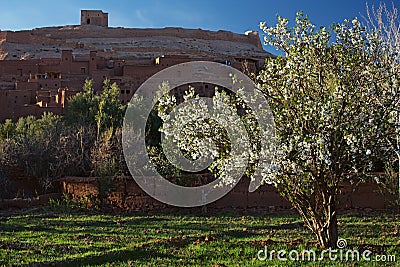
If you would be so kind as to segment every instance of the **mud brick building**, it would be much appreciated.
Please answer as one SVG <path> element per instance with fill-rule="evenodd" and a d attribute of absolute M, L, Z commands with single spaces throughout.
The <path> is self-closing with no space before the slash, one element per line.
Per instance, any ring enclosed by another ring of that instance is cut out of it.
<path fill-rule="evenodd" d="M 47 27 L 21 31 L 0 31 L 0 122 L 8 118 L 16 119 L 22 116 L 33 115 L 39 116 L 45 112 L 62 114 L 69 98 L 81 90 L 84 82 L 88 78 L 93 79 L 96 91 L 101 91 L 103 80 L 107 78 L 119 85 L 121 103 L 127 103 L 140 85 L 147 79 L 159 71 L 172 65 L 195 60 L 204 60 L 224 63 L 242 71 L 245 62 L 249 71 L 255 72 L 261 68 L 265 59 L 272 55 L 263 50 L 258 32 L 250 30 L 244 34 L 238 34 L 226 31 L 210 31 L 198 29 L 167 28 L 159 29 L 142 29 L 115 27 L 108 27 L 108 14 L 98 10 L 81 10 L 81 24 L 76 26 Z M 207 89 L 209 85 L 196 85 L 201 86 Z"/>

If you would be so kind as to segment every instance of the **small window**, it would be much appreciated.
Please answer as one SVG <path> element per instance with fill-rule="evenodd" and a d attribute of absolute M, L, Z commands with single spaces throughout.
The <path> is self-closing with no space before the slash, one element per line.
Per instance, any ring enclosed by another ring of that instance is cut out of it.
<path fill-rule="evenodd" d="M 55 86 L 56 87 L 59 85 L 56 83 Z"/>
<path fill-rule="evenodd" d="M 81 74 L 86 74 L 86 68 L 82 67 L 81 70 Z"/>
<path fill-rule="evenodd" d="M 124 94 L 125 92 L 125 90 L 121 90 L 121 94 Z"/>
<path fill-rule="evenodd" d="M 87 19 L 87 24 L 90 24 L 90 18 Z"/>
<path fill-rule="evenodd" d="M 205 86 L 205 87 L 207 90 L 209 86 L 208 85 L 207 83 Z"/>
<path fill-rule="evenodd" d="M 130 90 L 126 90 L 126 94 L 130 94 Z"/>

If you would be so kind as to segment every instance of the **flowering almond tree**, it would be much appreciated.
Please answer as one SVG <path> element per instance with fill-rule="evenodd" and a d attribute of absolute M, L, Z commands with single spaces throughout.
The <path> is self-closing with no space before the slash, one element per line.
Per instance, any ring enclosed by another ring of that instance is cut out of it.
<path fill-rule="evenodd" d="M 375 164 L 388 150 L 379 137 L 385 136 L 390 117 L 378 102 L 383 99 L 397 97 L 391 91 L 391 83 L 397 82 L 398 76 L 386 53 L 377 33 L 365 31 L 357 19 L 334 25 L 330 31 L 323 27 L 317 29 L 303 13 L 298 13 L 295 24 L 291 29 L 288 25 L 288 20 L 278 16 L 277 25 L 271 27 L 261 22 L 260 27 L 265 32 L 264 41 L 282 51 L 284 56 L 266 59 L 265 69 L 257 76 L 261 92 L 267 96 L 274 115 L 276 130 L 276 155 L 271 168 L 264 171 L 269 175 L 265 180 L 274 183 L 283 196 L 287 198 L 300 214 L 309 228 L 315 233 L 322 248 L 335 247 L 338 239 L 337 219 L 338 191 L 339 183 L 355 174 L 371 171 Z"/>
<path fill-rule="evenodd" d="M 163 123 L 161 130 L 165 141 L 163 145 L 164 151 L 183 152 L 184 159 L 173 153 L 166 155 L 172 163 L 188 159 L 199 161 L 201 166 L 205 166 L 228 186 L 234 183 L 236 173 L 244 171 L 254 182 L 260 173 L 264 183 L 273 184 L 291 203 L 304 219 L 305 225 L 312 230 L 322 248 L 335 247 L 338 239 L 337 212 L 339 183 L 354 176 L 374 170 L 377 162 L 384 162 L 386 155 L 393 153 L 393 147 L 388 145 L 386 137 L 391 138 L 393 114 L 382 102 L 392 103 L 397 94 L 392 88 L 398 81 L 398 69 L 394 68 L 393 59 L 385 52 L 385 44 L 380 41 L 379 34 L 366 31 L 356 19 L 332 26 L 331 31 L 322 26 L 319 30 L 303 14 L 298 13 L 294 27 L 288 27 L 288 20 L 279 16 L 277 26 L 269 27 L 264 22 L 260 25 L 265 34 L 264 41 L 282 51 L 285 55 L 267 59 L 264 69 L 257 76 L 258 85 L 252 96 L 240 90 L 234 95 L 224 92 L 223 88 L 216 90 L 214 97 L 209 101 L 196 95 L 192 87 L 183 96 L 184 104 L 179 104 L 175 97 L 168 94 L 169 86 L 166 82 L 160 88 L 161 98 L 156 106 L 157 112 Z M 257 102 L 258 94 L 270 101 L 268 110 L 272 112 L 274 122 L 266 126 L 259 119 L 260 111 L 251 110 L 249 103 Z M 233 83 L 240 82 L 233 76 Z"/>
<path fill-rule="evenodd" d="M 400 58 L 400 18 L 398 12 L 398 10 L 392 1 L 392 8 L 388 8 L 384 2 L 380 2 L 379 6 L 376 8 L 372 5 L 370 8 L 367 4 L 367 16 L 366 21 L 367 27 L 374 30 L 379 33 L 379 36 L 385 45 L 385 52 L 392 63 L 393 71 L 398 71 L 398 65 Z M 400 89 L 399 84 L 394 81 L 390 83 L 391 93 L 380 97 L 385 99 L 380 99 L 379 102 L 384 110 L 391 110 L 391 124 L 392 130 L 388 133 L 396 136 L 389 139 L 387 135 L 384 139 L 388 141 L 388 143 L 394 150 L 397 157 L 397 164 L 398 178 L 397 183 L 392 179 L 386 179 L 389 181 L 382 182 L 383 186 L 387 188 L 390 193 L 394 195 L 397 190 L 397 203 L 400 203 L 400 112 L 399 107 L 400 103 L 399 94 Z M 392 170 L 390 162 L 388 162 L 389 170 Z"/>

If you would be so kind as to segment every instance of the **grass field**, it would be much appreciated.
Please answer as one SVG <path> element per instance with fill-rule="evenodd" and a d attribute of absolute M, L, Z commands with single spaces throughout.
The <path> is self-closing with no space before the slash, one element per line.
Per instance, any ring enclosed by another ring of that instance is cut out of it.
<path fill-rule="evenodd" d="M 130 215 L 116 216 L 85 211 L 63 211 L 53 208 L 44 208 L 39 210 L 14 213 L 2 213 L 0 219 L 0 266 L 168 266 L 380 266 L 400 266 L 400 240 L 399 227 L 400 217 L 393 215 L 378 215 L 364 216 L 348 215 L 340 217 L 340 237 L 346 239 L 348 246 L 342 250 L 355 249 L 362 251 L 368 249 L 372 251 L 371 260 L 377 255 L 396 255 L 397 262 L 389 262 L 345 261 L 330 261 L 327 256 L 323 261 L 279 261 L 275 255 L 272 260 L 258 260 L 257 253 L 267 247 L 267 251 L 276 250 L 315 250 L 319 253 L 313 236 L 307 229 L 303 228 L 300 218 L 296 216 L 202 216 L 178 215 Z"/>

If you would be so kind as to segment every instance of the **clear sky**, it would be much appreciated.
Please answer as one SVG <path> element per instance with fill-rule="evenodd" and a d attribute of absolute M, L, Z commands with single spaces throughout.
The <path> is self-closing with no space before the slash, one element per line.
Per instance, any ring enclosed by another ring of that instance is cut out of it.
<path fill-rule="evenodd" d="M 250 0 L 241 1 L 213 0 L 163 0 L 76 0 L 45 1 L 41 0 L 30 1 L 24 0 L 16 0 L 12 1 L 1 1 L 0 30 L 17 30 L 48 26 L 75 25 L 80 24 L 80 9 L 101 9 L 109 13 L 109 24 L 113 27 L 169 27 L 198 28 L 213 30 L 223 29 L 243 34 L 247 30 L 258 30 L 258 23 L 263 20 L 270 24 L 276 23 L 276 14 L 293 19 L 296 12 L 301 10 L 308 14 L 314 24 L 330 26 L 332 22 L 340 22 L 346 18 L 360 17 L 365 14 L 366 0 L 360 0 L 263 0 L 256 1 Z M 369 0 L 368 4 L 378 6 L 380 0 Z M 392 0 L 383 0 L 386 4 L 391 4 Z M 393 0 L 397 4 L 400 0 Z M 270 52 L 275 51 L 268 48 Z"/>

